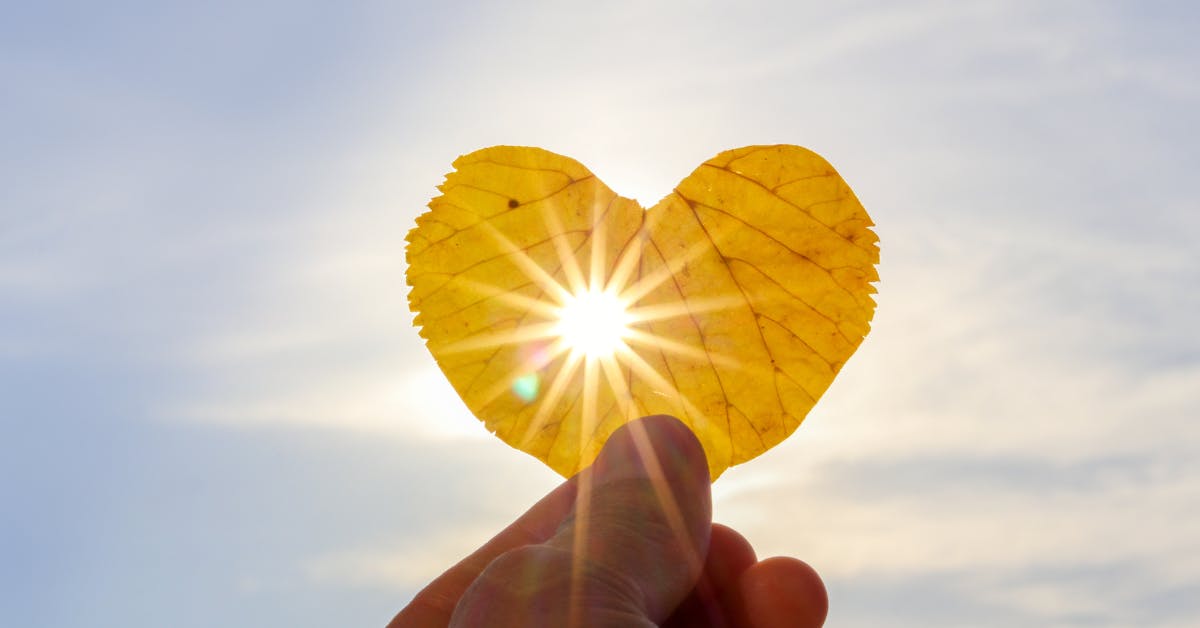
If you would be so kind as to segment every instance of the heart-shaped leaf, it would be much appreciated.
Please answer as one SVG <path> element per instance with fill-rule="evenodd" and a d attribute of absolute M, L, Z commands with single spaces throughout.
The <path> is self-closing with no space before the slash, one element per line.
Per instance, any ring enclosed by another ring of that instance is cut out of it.
<path fill-rule="evenodd" d="M 689 424 L 704 446 L 714 480 L 725 469 L 763 453 L 794 431 L 869 331 L 879 250 L 870 218 L 842 178 L 823 158 L 799 146 L 750 146 L 725 152 L 702 164 L 657 205 L 646 211 L 634 201 L 619 197 L 576 161 L 538 148 L 497 146 L 462 156 L 407 238 L 409 300 L 429 349 L 468 407 L 502 440 L 537 457 L 566 477 L 589 465 L 610 434 L 626 421 L 648 414 L 669 413 Z"/>

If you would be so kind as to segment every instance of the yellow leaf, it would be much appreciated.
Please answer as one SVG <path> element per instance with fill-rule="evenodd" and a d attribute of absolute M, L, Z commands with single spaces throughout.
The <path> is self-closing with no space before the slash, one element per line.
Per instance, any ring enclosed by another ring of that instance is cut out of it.
<path fill-rule="evenodd" d="M 566 477 L 589 465 L 610 434 L 627 421 L 648 414 L 669 413 L 689 424 L 704 446 L 714 479 L 730 466 L 758 456 L 794 431 L 868 332 L 873 313 L 878 249 L 870 218 L 842 178 L 823 158 L 799 146 L 750 146 L 725 152 L 702 164 L 657 205 L 645 211 L 635 201 L 619 197 L 576 161 L 538 148 L 497 146 L 462 156 L 407 238 L 409 300 L 429 349 L 468 407 L 502 440 L 537 457 Z"/>

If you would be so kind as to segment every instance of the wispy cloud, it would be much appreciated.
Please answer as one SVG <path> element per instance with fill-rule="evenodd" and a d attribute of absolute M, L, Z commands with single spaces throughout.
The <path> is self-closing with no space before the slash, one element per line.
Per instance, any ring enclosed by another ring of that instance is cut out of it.
<path fill-rule="evenodd" d="M 238 22 L 164 9 L 142 22 L 84 11 L 67 23 L 32 5 L 1 29 L 8 84 L 0 159 L 0 404 L 25 417 L 3 441 L 53 461 L 53 468 L 9 474 L 32 483 L 2 488 L 37 521 L 3 537 L 36 540 L 22 553 L 77 575 L 59 619 L 82 607 L 128 619 L 130 607 L 97 603 L 83 589 L 175 599 L 145 538 L 195 563 L 190 583 L 245 596 L 244 618 L 279 619 L 273 581 L 328 593 L 321 603 L 350 610 L 368 590 L 381 618 L 416 587 L 502 526 L 556 479 L 525 455 L 490 440 L 449 388 L 409 323 L 403 275 L 403 236 L 457 154 L 497 142 L 541 145 L 580 159 L 619 192 L 652 203 L 702 160 L 724 148 L 759 142 L 800 142 L 831 158 L 880 225 L 883 276 L 874 331 L 793 439 L 718 481 L 717 515 L 745 532 L 764 554 L 793 553 L 812 561 L 830 582 L 835 625 L 1191 625 L 1200 612 L 1188 592 L 1200 581 L 1200 486 L 1193 454 L 1200 445 L 1200 346 L 1195 333 L 1200 198 L 1191 187 L 1197 138 L 1195 10 L 1187 6 L 975 1 L 907 3 L 628 4 L 622 9 L 511 5 L 496 9 L 445 4 L 429 15 L 389 4 L 329 17 L 312 8 L 243 9 Z M 70 532 L 85 519 L 46 507 L 48 496 L 72 502 L 105 529 Z M 217 565 L 212 548 L 244 548 L 246 563 Z M 305 505 L 316 501 L 336 509 L 338 523 Z M 70 541 L 81 549 L 66 559 L 52 549 Z"/>

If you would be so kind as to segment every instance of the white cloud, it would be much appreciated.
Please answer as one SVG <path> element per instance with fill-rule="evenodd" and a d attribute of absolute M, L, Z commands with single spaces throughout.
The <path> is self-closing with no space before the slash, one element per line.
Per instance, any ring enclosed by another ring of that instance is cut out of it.
<path fill-rule="evenodd" d="M 287 378 L 283 384 L 267 385 L 260 380 L 242 389 L 241 398 L 214 394 L 206 397 L 221 400 L 177 402 L 165 408 L 163 415 L 237 428 L 324 427 L 330 429 L 375 432 L 411 439 L 439 441 L 491 437 L 482 424 L 472 416 L 440 371 L 433 367 L 377 369 L 365 367 L 348 373 L 318 372 Z"/>
<path fill-rule="evenodd" d="M 438 460 L 466 439 L 490 438 L 446 383 L 409 323 L 403 276 L 403 236 L 456 155 L 492 143 L 538 144 L 577 157 L 621 193 L 651 202 L 717 149 L 758 142 L 802 142 L 831 157 L 881 225 L 883 278 L 875 329 L 796 436 L 762 458 L 729 472 L 715 487 L 718 516 L 744 531 L 763 553 L 793 553 L 810 560 L 843 592 L 858 582 L 941 582 L 890 625 L 911 625 L 950 594 L 1037 624 L 1188 625 L 1184 606 L 1139 615 L 1139 603 L 1199 583 L 1200 494 L 1194 453 L 1200 445 L 1200 347 L 1192 330 L 1197 302 L 1197 195 L 1188 185 L 1196 132 L 1193 45 L 1115 4 L 996 1 L 907 4 L 774 3 L 757 6 L 630 3 L 625 10 L 505 7 L 423 22 L 419 50 L 380 47 L 381 56 L 345 61 L 371 83 L 358 101 L 316 98 L 333 83 L 303 83 L 293 93 L 315 95 L 311 111 L 276 93 L 241 118 L 220 106 L 250 98 L 224 84 L 175 84 L 160 93 L 137 71 L 126 90 L 106 74 L 32 64 L 16 68 L 27 114 L 56 99 L 43 126 L 61 131 L 73 154 L 65 161 L 35 132 L 8 175 L 0 242 L 0 286 L 6 307 L 0 357 L 21 360 L 46 347 L 79 353 L 78 364 L 149 363 L 166 371 L 174 385 L 136 400 L 165 416 L 231 429 L 326 428 L 421 442 L 422 454 Z M 412 589 L 424 583 L 507 523 L 498 513 L 407 542 L 370 540 L 300 562 L 304 577 L 315 587 Z M 505 514 L 533 498 L 527 484 L 482 478 L 428 516 L 458 522 L 464 505 L 488 498 Z M 958 615 L 942 625 L 972 624 Z"/>

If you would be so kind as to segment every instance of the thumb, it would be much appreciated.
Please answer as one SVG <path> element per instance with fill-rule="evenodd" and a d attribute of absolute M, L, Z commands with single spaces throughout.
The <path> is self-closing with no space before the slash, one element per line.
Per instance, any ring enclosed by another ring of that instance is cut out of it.
<path fill-rule="evenodd" d="M 593 465 L 578 475 L 576 505 L 548 543 L 515 549 L 496 559 L 470 588 L 455 610 L 453 625 L 471 625 L 470 618 L 487 619 L 487 625 L 562 626 L 582 627 L 655 625 L 665 620 L 693 588 L 701 573 L 711 530 L 711 501 L 708 469 L 703 449 L 689 428 L 671 416 L 654 416 L 631 422 L 612 434 Z"/>
<path fill-rule="evenodd" d="M 647 617 L 656 622 L 664 620 L 692 589 L 701 573 L 711 531 L 711 501 L 708 468 L 703 449 L 689 428 L 671 416 L 654 416 L 629 423 L 614 433 L 591 468 L 590 478 L 581 477 L 575 509 L 548 545 L 570 550 L 591 568 L 617 575 L 631 584 Z"/>

